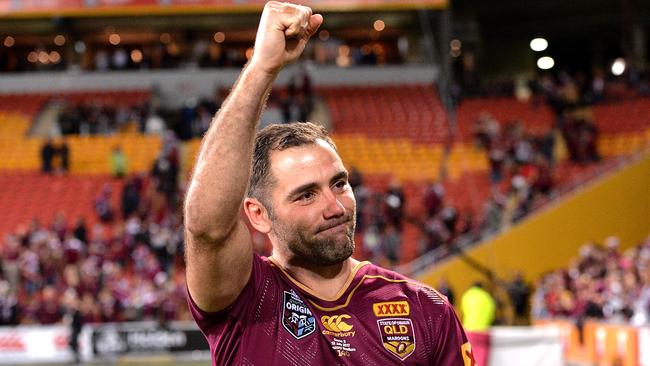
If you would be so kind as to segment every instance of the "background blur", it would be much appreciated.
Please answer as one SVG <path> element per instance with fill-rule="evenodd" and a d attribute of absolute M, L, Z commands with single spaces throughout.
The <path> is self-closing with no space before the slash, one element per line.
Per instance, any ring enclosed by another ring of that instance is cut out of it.
<path fill-rule="evenodd" d="M 470 334 L 477 362 L 482 365 L 650 365 L 650 2 L 639 0 L 514 1 L 430 0 L 324 0 L 300 2 L 324 14 L 325 22 L 298 63 L 281 72 L 260 125 L 310 120 L 330 128 L 348 170 L 357 201 L 356 256 L 419 279 L 443 292 L 456 307 Z M 263 0 L 0 0 L 0 364 L 48 364 L 86 362 L 101 364 L 207 364 L 209 349 L 190 317 L 185 301 L 181 203 L 201 138 L 250 54 Z M 270 254 L 269 241 L 254 233 L 256 252 Z"/>

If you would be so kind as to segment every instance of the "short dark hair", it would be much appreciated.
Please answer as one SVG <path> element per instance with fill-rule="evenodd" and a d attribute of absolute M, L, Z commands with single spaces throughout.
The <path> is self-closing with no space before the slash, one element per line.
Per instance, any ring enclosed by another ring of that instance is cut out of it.
<path fill-rule="evenodd" d="M 270 172 L 270 155 L 271 151 L 282 151 L 289 148 L 315 143 L 319 140 L 322 140 L 330 145 L 336 152 L 336 146 L 324 127 L 308 122 L 298 122 L 294 123 L 270 125 L 258 132 L 255 141 L 253 154 L 252 169 L 247 192 L 247 196 L 258 199 L 272 215 L 272 208 L 267 197 L 269 188 L 274 184 Z"/>

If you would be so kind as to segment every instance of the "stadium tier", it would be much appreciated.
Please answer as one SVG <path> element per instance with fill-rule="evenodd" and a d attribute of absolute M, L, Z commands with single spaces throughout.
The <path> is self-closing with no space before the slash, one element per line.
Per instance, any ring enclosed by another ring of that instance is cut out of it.
<path fill-rule="evenodd" d="M 485 205 L 493 194 L 490 173 L 490 164 L 486 150 L 475 143 L 477 119 L 488 114 L 502 125 L 508 121 L 521 120 L 526 134 L 540 134 L 553 127 L 553 116 L 546 106 L 520 102 L 514 99 L 500 98 L 471 99 L 463 102 L 458 115 L 458 131 L 449 151 L 445 152 L 450 128 L 434 88 L 430 85 L 396 85 L 368 87 L 330 87 L 318 89 L 331 115 L 335 141 L 346 166 L 360 170 L 364 177 L 364 185 L 373 192 L 384 193 L 395 178 L 402 183 L 406 203 L 404 209 L 408 218 L 421 217 L 426 209 L 423 202 L 428 182 L 439 181 L 444 189 L 446 205 L 451 205 L 462 215 L 468 214 L 478 226 L 483 219 Z M 13 95 L 10 100 L 21 101 L 16 109 L 21 113 L 7 112 L 11 105 L 5 102 L 1 125 L 3 143 L 0 149 L 0 167 L 7 170 L 34 171 L 40 167 L 39 151 L 45 140 L 26 136 L 39 110 L 53 100 L 64 101 L 73 106 L 92 104 L 104 106 L 133 105 L 149 102 L 151 95 L 148 91 L 118 92 L 91 92 L 57 94 Z M 64 138 L 70 150 L 70 173 L 83 180 L 93 174 L 105 177 L 111 172 L 110 155 L 115 146 L 121 147 L 128 161 L 128 172 L 146 172 L 150 170 L 162 146 L 161 138 L 137 133 L 119 133 L 108 136 L 71 136 Z M 627 155 L 646 147 L 650 131 L 648 117 L 640 111 L 648 104 L 647 98 L 638 98 L 632 101 L 618 101 L 594 107 L 597 124 L 608 132 L 599 135 L 598 146 L 605 158 Z M 560 159 L 551 175 L 557 190 L 562 191 L 599 173 L 598 165 L 575 164 L 563 160 L 560 148 Z M 398 261 L 402 263 L 415 259 L 421 251 L 422 231 L 419 223 L 407 222 Z M 183 143 L 181 171 L 187 178 L 199 147 L 198 139 Z M 43 211 L 45 220 L 51 219 L 59 202 L 42 201 L 46 206 Z M 27 174 L 31 186 L 47 186 L 50 178 Z M 613 110 L 629 110 L 634 122 L 620 122 Z M 500 181 L 498 186 L 506 193 L 511 184 L 509 178 Z M 21 223 L 15 216 L 3 221 L 7 225 Z M 90 196 L 97 197 L 99 188 L 96 184 L 88 184 L 95 187 Z M 346 108 L 347 104 L 366 107 L 356 109 Z M 30 219 L 27 213 L 20 220 Z M 512 178 L 516 171 L 506 174 Z"/>
<path fill-rule="evenodd" d="M 115 207 L 119 207 L 119 193 L 122 188 L 121 182 L 113 180 L 106 174 L 65 176 L 51 176 L 32 171 L 17 171 L 1 170 L 0 175 L 0 184 L 3 188 L 0 192 L 0 200 L 3 206 L 2 222 L 0 224 L 0 231 L 3 235 L 14 232 L 26 230 L 33 218 L 46 225 L 52 222 L 57 214 L 63 215 L 69 224 L 81 216 L 91 226 L 98 221 L 93 204 L 102 191 L 108 187 L 117 194 L 112 196 L 112 203 Z"/>

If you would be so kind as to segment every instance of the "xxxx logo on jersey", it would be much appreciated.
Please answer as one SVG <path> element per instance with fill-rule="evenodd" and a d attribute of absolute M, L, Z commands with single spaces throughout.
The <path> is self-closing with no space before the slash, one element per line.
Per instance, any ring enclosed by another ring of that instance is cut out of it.
<path fill-rule="evenodd" d="M 352 317 L 347 314 L 339 314 L 341 315 L 323 316 L 321 318 L 321 322 L 325 330 L 322 331 L 322 334 L 327 335 L 332 335 L 338 337 L 346 337 L 355 335 L 355 331 L 351 330 L 355 327 L 347 322 Z"/>
<path fill-rule="evenodd" d="M 415 348 L 415 334 L 413 325 L 410 318 L 389 318 L 385 319 L 380 319 L 377 321 L 383 346 L 388 351 L 398 358 L 403 361 L 413 353 Z"/>
<path fill-rule="evenodd" d="M 407 301 L 394 301 L 390 302 L 373 303 L 373 310 L 374 314 L 378 317 L 401 316 L 408 316 L 410 313 L 410 309 L 409 305 Z"/>

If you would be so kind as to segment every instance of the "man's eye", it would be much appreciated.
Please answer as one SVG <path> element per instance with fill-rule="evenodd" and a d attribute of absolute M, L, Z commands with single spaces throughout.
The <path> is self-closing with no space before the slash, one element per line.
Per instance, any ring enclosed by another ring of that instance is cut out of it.
<path fill-rule="evenodd" d="M 346 187 L 347 186 L 347 182 L 342 180 L 337 182 L 336 181 L 335 186 L 336 188 L 340 188 L 341 189 Z"/>
<path fill-rule="evenodd" d="M 312 199 L 315 196 L 313 192 L 306 192 L 299 196 L 299 200 L 303 200 L 303 201 Z"/>

